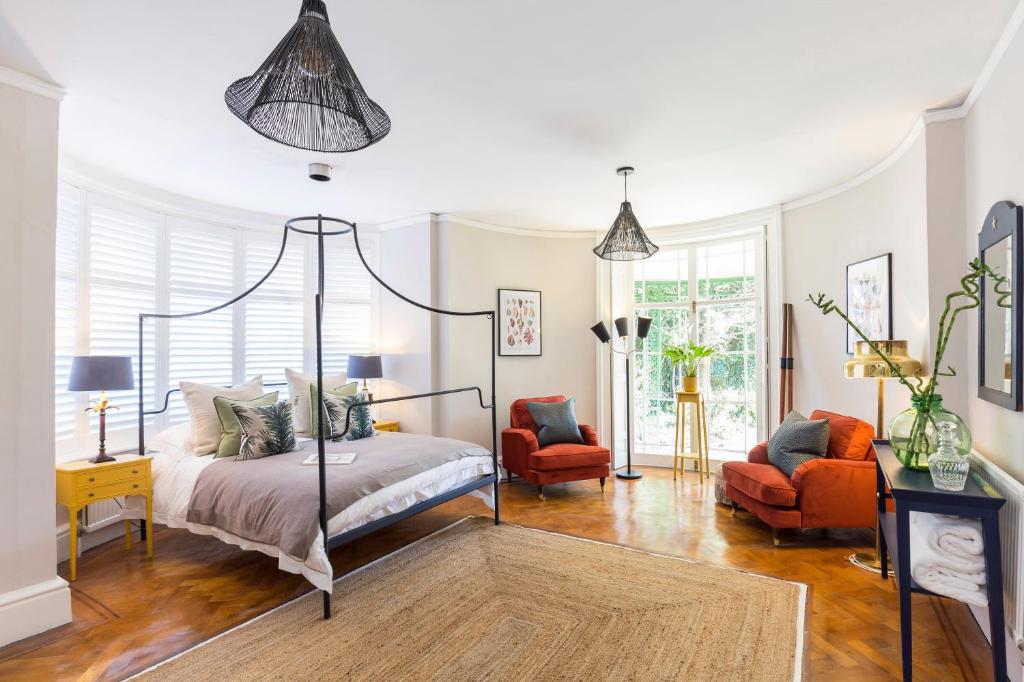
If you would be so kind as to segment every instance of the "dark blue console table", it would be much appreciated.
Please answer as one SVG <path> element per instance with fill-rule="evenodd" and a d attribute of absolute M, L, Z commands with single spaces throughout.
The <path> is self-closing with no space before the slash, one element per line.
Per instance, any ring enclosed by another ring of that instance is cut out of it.
<path fill-rule="evenodd" d="M 911 593 L 936 594 L 916 584 L 911 575 L 910 550 L 910 511 L 978 518 L 982 522 L 983 531 L 994 677 L 999 682 L 1006 680 L 1005 635 L 999 527 L 999 511 L 1005 501 L 997 492 L 972 473 L 963 492 L 942 491 L 933 486 L 929 472 L 907 469 L 900 464 L 887 440 L 875 440 L 874 445 L 877 456 L 877 501 L 882 579 L 888 579 L 887 555 L 895 566 L 899 595 L 903 679 L 909 682 L 912 678 Z M 887 502 L 891 498 L 895 511 L 889 512 Z"/>

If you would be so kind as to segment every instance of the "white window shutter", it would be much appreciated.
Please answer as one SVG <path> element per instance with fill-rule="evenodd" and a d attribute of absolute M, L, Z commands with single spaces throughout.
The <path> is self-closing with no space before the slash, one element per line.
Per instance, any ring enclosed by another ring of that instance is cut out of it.
<path fill-rule="evenodd" d="M 360 261 L 351 235 L 329 237 L 325 239 L 325 297 L 323 319 L 323 361 L 325 373 L 346 372 L 348 356 L 352 354 L 369 354 L 373 349 L 374 342 L 372 306 L 373 298 L 371 279 Z M 371 267 L 376 267 L 376 244 L 377 236 L 372 234 L 360 234 L 360 246 Z"/>
<path fill-rule="evenodd" d="M 233 298 L 235 230 L 202 225 L 173 218 L 168 225 L 168 284 L 170 313 L 175 315 L 202 311 L 222 304 Z M 182 380 L 229 387 L 232 381 L 233 341 L 233 310 L 231 306 L 209 314 L 190 318 L 168 320 L 168 376 L 170 389 L 175 389 Z M 168 418 L 171 423 L 188 420 L 188 413 L 179 392 L 171 397 Z"/>
<path fill-rule="evenodd" d="M 254 292 L 244 299 L 245 311 L 245 347 L 244 360 L 246 377 L 263 374 L 265 383 L 285 382 L 284 368 L 301 370 L 303 366 L 304 336 L 303 329 L 304 316 L 303 311 L 305 283 L 303 238 L 291 233 L 280 263 L 272 275 Z M 262 278 L 271 268 L 280 251 L 282 234 L 249 232 L 245 236 L 245 287 L 250 287 Z M 285 387 L 280 387 L 283 396 L 286 392 Z"/>
<path fill-rule="evenodd" d="M 79 318 L 76 314 L 79 291 L 79 257 L 81 226 L 80 218 L 82 203 L 79 189 L 61 182 L 58 197 L 58 212 L 56 228 L 56 284 L 55 307 L 55 439 L 59 442 L 69 442 L 76 437 L 79 415 L 84 405 L 78 394 L 69 392 L 67 388 L 70 375 L 71 358 L 77 354 L 76 341 Z"/>
<path fill-rule="evenodd" d="M 136 383 L 139 375 L 138 360 L 138 314 L 157 311 L 157 254 L 162 220 L 158 214 L 94 201 L 90 206 L 89 309 L 89 354 L 94 355 L 125 355 L 134 357 Z M 120 409 L 107 413 L 108 432 L 137 427 L 137 393 L 133 391 L 111 392 L 108 397 Z M 154 404 L 154 376 L 155 362 L 154 325 L 147 323 L 144 337 L 146 388 L 146 405 Z M 95 431 L 97 425 L 94 419 L 91 427 Z"/>

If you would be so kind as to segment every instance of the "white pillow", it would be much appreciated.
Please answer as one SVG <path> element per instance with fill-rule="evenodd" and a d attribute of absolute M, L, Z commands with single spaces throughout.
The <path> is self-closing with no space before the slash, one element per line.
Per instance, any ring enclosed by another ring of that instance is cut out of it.
<path fill-rule="evenodd" d="M 289 391 L 289 396 L 295 403 L 293 411 L 293 419 L 296 436 L 312 437 L 311 419 L 310 386 L 316 383 L 316 376 L 299 372 L 286 368 L 285 372 Z M 323 389 L 339 388 L 347 383 L 347 378 L 345 374 L 323 376 Z"/>
<path fill-rule="evenodd" d="M 148 453 L 157 453 L 168 456 L 176 460 L 192 454 L 191 425 L 188 421 L 165 429 L 151 439 L 147 439 L 146 448 Z"/>
<path fill-rule="evenodd" d="M 193 449 L 196 455 L 205 455 L 215 452 L 218 446 L 221 430 L 220 422 L 213 401 L 217 396 L 240 400 L 248 400 L 260 397 L 264 394 L 262 380 L 262 376 L 257 376 L 245 383 L 230 388 L 189 382 L 180 382 L 180 387 L 191 418 L 191 436 Z"/>

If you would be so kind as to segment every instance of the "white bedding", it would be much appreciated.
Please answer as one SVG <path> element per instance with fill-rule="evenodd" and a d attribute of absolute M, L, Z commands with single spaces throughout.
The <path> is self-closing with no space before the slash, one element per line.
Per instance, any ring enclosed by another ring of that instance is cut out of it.
<path fill-rule="evenodd" d="M 317 588 L 330 592 L 332 587 L 332 569 L 325 550 L 322 532 L 318 533 L 305 561 L 290 556 L 274 547 L 242 538 L 216 527 L 187 522 L 186 518 L 190 497 L 200 472 L 216 460 L 211 456 L 197 456 L 189 452 L 150 452 L 153 457 L 153 521 L 170 527 L 186 529 L 193 533 L 212 536 L 246 550 L 256 550 L 278 559 L 279 569 L 303 575 Z M 381 489 L 357 501 L 328 521 L 328 534 L 334 536 L 406 509 L 421 501 L 434 497 L 491 472 L 493 467 L 490 453 L 452 461 Z M 144 497 L 128 498 L 121 515 L 124 519 L 145 519 Z M 493 486 L 487 486 L 472 493 L 493 508 Z"/>

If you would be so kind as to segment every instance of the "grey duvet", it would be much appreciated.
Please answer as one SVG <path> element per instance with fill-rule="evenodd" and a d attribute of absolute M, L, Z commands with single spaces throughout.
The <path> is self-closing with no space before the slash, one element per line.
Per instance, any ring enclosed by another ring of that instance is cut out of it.
<path fill-rule="evenodd" d="M 186 521 L 216 527 L 240 537 L 275 547 L 296 559 L 304 560 L 319 530 L 318 466 L 301 464 L 303 460 L 318 449 L 316 440 L 302 441 L 294 452 L 246 461 L 218 460 L 201 470 L 189 502 Z M 354 463 L 347 465 L 327 465 L 326 470 L 327 515 L 330 519 L 361 498 L 418 474 L 459 459 L 491 454 L 476 444 L 452 439 L 401 433 L 382 432 L 370 438 L 354 441 L 327 442 L 327 452 L 357 452 Z"/>

